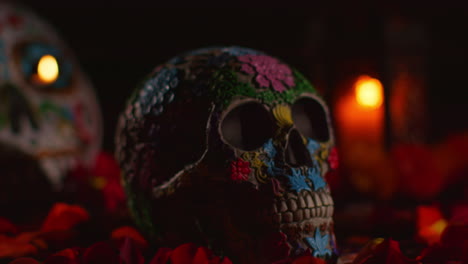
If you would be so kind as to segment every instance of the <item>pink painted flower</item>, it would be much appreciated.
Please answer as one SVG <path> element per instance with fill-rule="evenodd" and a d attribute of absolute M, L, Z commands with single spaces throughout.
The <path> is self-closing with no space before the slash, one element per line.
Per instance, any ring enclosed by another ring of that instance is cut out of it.
<path fill-rule="evenodd" d="M 238 57 L 238 60 L 244 63 L 241 68 L 242 71 L 248 74 L 258 74 L 255 78 L 256 82 L 262 87 L 273 87 L 274 91 L 283 92 L 287 89 L 284 85 L 290 87 L 295 85 L 294 80 L 291 69 L 285 64 L 281 64 L 277 59 L 264 55 L 244 55 Z"/>
<path fill-rule="evenodd" d="M 248 177 L 251 171 L 250 164 L 251 163 L 240 158 L 236 159 L 238 160 L 232 161 L 231 166 L 231 179 L 235 181 L 244 181 L 248 180 Z"/>

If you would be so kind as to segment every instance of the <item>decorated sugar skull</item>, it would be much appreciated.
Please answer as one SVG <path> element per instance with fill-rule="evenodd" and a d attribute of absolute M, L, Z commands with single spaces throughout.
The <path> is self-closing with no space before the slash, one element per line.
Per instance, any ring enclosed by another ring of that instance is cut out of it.
<path fill-rule="evenodd" d="M 308 254 L 319 258 L 332 259 L 336 253 L 333 229 L 333 203 L 325 175 L 337 166 L 336 153 L 327 107 L 309 82 L 298 72 L 279 60 L 254 50 L 236 47 L 200 49 L 174 58 L 157 68 L 135 91 L 120 119 L 116 139 L 117 148 L 116 155 L 121 165 L 130 206 L 137 223 L 161 246 L 175 246 L 185 242 L 202 243 L 240 263 L 271 263 L 277 260 Z"/>
<path fill-rule="evenodd" d="M 90 83 L 79 67 L 69 50 L 51 27 L 32 13 L 22 8 L 4 3 L 0 3 L 0 161 L 2 165 L 0 176 L 1 185 L 7 189 L 5 182 L 13 178 L 23 186 L 35 184 L 20 178 L 35 178 L 33 175 L 24 176 L 25 170 L 34 166 L 51 186 L 60 187 L 67 172 L 79 163 L 86 166 L 92 162 L 100 146 L 100 114 L 97 102 Z"/>

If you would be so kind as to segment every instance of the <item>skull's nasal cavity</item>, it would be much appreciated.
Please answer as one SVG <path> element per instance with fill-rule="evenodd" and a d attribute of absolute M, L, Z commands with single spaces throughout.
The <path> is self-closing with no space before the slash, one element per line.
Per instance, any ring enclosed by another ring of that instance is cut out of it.
<path fill-rule="evenodd" d="M 295 129 L 290 132 L 286 148 L 285 161 L 289 166 L 293 167 L 308 166 L 313 166 L 312 161 L 309 153 L 306 147 L 303 142 L 302 138 L 299 133 L 296 129 Z"/>

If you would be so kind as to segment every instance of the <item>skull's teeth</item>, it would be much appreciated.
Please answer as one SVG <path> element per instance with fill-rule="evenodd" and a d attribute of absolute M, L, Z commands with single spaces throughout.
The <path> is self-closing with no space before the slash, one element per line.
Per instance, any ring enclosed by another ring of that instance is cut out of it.
<path fill-rule="evenodd" d="M 334 206 L 330 205 L 332 206 L 327 206 L 327 215 L 330 217 L 334 216 L 333 215 L 334 210 Z"/>
<path fill-rule="evenodd" d="M 310 194 L 307 194 L 306 197 L 306 203 L 308 208 L 312 208 L 315 207 L 315 203 L 314 203 Z"/>
<path fill-rule="evenodd" d="M 299 208 L 297 208 L 297 204 L 293 199 L 289 199 L 288 202 L 288 206 L 289 210 L 294 212 L 295 211 Z"/>
<path fill-rule="evenodd" d="M 294 211 L 293 216 L 294 221 L 297 222 L 302 221 L 303 219 L 303 210 L 301 209 L 297 209 L 299 210 Z"/>
<path fill-rule="evenodd" d="M 311 216 L 311 211 L 310 213 L 311 209 L 307 208 L 303 210 L 304 214 L 304 218 L 307 219 L 309 219 Z"/>
<path fill-rule="evenodd" d="M 301 196 L 299 196 L 298 199 L 298 204 L 299 208 L 307 208 L 306 202 L 305 202 L 303 197 Z"/>
<path fill-rule="evenodd" d="M 284 212 L 288 210 L 288 206 L 287 206 L 285 201 L 283 200 L 279 203 L 278 208 L 280 212 Z"/>
<path fill-rule="evenodd" d="M 283 222 L 288 223 L 292 223 L 293 221 L 293 213 L 291 212 L 286 212 L 282 214 L 282 218 Z"/>
<path fill-rule="evenodd" d="M 318 194 L 316 193 L 315 192 L 313 197 L 315 204 L 317 207 L 321 207 L 322 206 L 322 202 Z"/>
<path fill-rule="evenodd" d="M 274 217 L 273 222 L 276 223 L 288 223 L 299 222 L 313 218 L 331 218 L 333 214 L 333 202 L 331 196 L 325 192 L 304 192 L 296 196 L 292 195 L 285 195 L 286 200 L 280 200 L 274 205 L 273 210 Z"/>
<path fill-rule="evenodd" d="M 327 194 L 323 192 L 319 194 L 321 194 L 321 200 L 323 201 L 324 205 L 333 205 L 333 201 L 330 195 Z"/>

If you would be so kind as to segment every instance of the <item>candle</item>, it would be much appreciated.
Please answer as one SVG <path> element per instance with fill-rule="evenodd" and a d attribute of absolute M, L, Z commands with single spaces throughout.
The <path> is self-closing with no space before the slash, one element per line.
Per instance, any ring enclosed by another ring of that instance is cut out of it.
<path fill-rule="evenodd" d="M 337 125 L 338 139 L 344 168 L 348 170 L 350 179 L 357 190 L 362 193 L 373 193 L 382 198 L 388 198 L 394 191 L 395 184 L 387 155 L 384 149 L 384 108 L 383 104 L 384 100 L 383 89 L 382 85 L 379 80 L 364 75 L 357 78 L 353 85 L 352 89 L 348 89 L 336 102 L 335 107 L 335 118 Z"/>
<path fill-rule="evenodd" d="M 359 77 L 356 81 L 352 90 L 339 99 L 336 105 L 336 119 L 343 134 L 341 138 L 343 144 L 347 145 L 348 143 L 353 145 L 358 143 L 373 144 L 381 145 L 383 138 L 384 117 L 383 108 L 383 90 L 382 85 L 379 80 L 364 75 Z"/>

